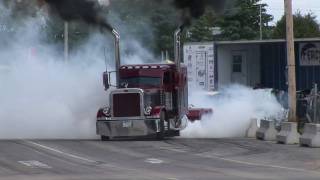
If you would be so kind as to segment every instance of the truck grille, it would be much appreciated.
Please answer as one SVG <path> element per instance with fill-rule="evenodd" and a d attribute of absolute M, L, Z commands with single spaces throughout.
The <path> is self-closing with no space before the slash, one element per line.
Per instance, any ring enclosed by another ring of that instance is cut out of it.
<path fill-rule="evenodd" d="M 122 93 L 120 94 L 113 94 L 113 116 L 116 117 L 132 117 L 141 116 L 140 98 L 140 94 L 138 93 L 128 93 L 126 94 Z"/>

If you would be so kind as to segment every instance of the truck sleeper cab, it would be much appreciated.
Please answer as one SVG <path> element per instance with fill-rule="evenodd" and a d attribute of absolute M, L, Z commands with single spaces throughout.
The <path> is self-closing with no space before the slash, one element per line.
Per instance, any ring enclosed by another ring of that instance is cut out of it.
<path fill-rule="evenodd" d="M 174 136 L 179 135 L 179 130 L 185 128 L 188 121 L 185 115 L 188 109 L 188 97 L 186 77 L 187 76 L 186 67 L 182 66 L 180 71 L 177 71 L 175 64 L 151 64 L 147 65 L 129 65 L 121 66 L 119 71 L 120 79 L 120 88 L 110 91 L 109 100 L 109 106 L 99 110 L 97 114 L 97 134 L 101 135 L 101 139 L 105 140 L 116 137 L 122 137 L 145 136 L 154 135 L 160 139 L 166 136 Z"/>

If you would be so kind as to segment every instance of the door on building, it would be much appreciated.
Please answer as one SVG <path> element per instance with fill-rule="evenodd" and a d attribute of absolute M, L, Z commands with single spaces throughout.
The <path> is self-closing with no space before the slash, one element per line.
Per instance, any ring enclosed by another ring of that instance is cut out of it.
<path fill-rule="evenodd" d="M 231 70 L 231 82 L 234 83 L 238 84 L 247 85 L 247 65 L 246 52 L 244 51 L 233 51 L 232 53 Z"/>

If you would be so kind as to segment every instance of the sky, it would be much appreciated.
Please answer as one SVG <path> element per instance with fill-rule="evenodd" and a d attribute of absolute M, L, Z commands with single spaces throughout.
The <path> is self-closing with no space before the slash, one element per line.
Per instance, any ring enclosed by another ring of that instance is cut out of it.
<path fill-rule="evenodd" d="M 293 12 L 295 12 L 299 11 L 303 14 L 305 14 L 309 12 L 313 12 L 317 17 L 317 21 L 320 23 L 320 0 L 292 0 L 293 4 Z M 262 0 L 261 2 L 268 4 L 268 13 L 273 15 L 274 17 L 274 19 L 273 23 L 275 23 L 281 18 L 284 13 L 284 0 Z"/>

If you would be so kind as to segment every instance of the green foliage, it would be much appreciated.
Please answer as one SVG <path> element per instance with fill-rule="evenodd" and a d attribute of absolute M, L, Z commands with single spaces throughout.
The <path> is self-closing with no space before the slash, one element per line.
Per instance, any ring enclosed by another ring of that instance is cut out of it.
<path fill-rule="evenodd" d="M 10 37 L 10 34 L 14 34 L 19 28 L 23 27 L 25 23 L 29 21 L 30 19 L 35 18 L 41 13 L 39 10 L 39 6 L 37 6 L 37 0 L 3 0 L 2 5 L 9 10 L 5 16 L 0 11 L 0 24 L 2 28 L 1 33 L 0 31 L 2 37 Z M 57 44 L 63 46 L 64 34 L 64 21 L 58 17 L 52 15 L 46 20 L 44 24 L 37 24 L 41 27 L 39 37 L 41 37 L 43 41 L 48 43 Z M 87 25 L 79 22 L 73 22 L 69 24 L 69 43 L 70 49 L 77 48 L 89 35 L 89 29 Z"/>
<path fill-rule="evenodd" d="M 294 37 L 297 38 L 304 38 L 319 37 L 320 35 L 320 30 L 319 25 L 316 20 L 316 16 L 314 14 L 310 13 L 303 15 L 299 12 L 298 12 L 293 15 L 294 29 Z M 275 29 L 274 27 L 273 34 L 272 33 L 273 38 L 285 38 L 286 36 L 286 23 L 285 16 L 283 16 L 277 23 Z"/>
<path fill-rule="evenodd" d="M 214 36 L 212 32 L 212 28 L 217 24 L 215 24 L 216 20 L 216 17 L 213 11 L 212 10 L 208 11 L 202 16 L 197 20 L 193 22 L 195 23 L 189 28 L 188 35 L 186 39 L 188 41 L 194 42 L 211 41 L 213 40 Z"/>
<path fill-rule="evenodd" d="M 23 18 L 30 16 L 36 16 L 38 10 L 36 5 L 35 5 L 37 1 L 35 0 L 2 0 L 3 5 L 9 9 L 10 9 L 11 15 L 11 16 L 15 21 L 19 21 L 23 20 Z"/>
<path fill-rule="evenodd" d="M 226 11 L 218 24 L 222 29 L 222 33 L 221 40 L 236 40 L 245 39 L 249 40 L 254 39 L 258 39 L 260 35 L 260 4 L 259 4 L 261 0 L 236 0 L 234 8 L 228 9 Z M 263 33 L 263 38 L 268 38 L 268 33 L 270 29 L 268 27 L 268 23 L 273 20 L 273 16 L 266 13 L 266 9 L 267 5 L 265 4 L 261 4 L 262 17 Z"/>
<path fill-rule="evenodd" d="M 112 0 L 111 3 L 110 9 L 112 13 L 119 17 L 119 20 L 115 22 L 110 22 L 116 24 L 124 24 L 120 27 L 125 27 L 125 33 L 134 38 L 143 44 L 143 48 L 144 47 L 154 52 L 154 54 L 159 55 L 163 51 L 168 50 L 170 54 L 173 54 L 173 33 L 177 25 L 177 13 L 171 4 L 171 1 L 165 0 L 161 1 L 149 0 Z M 116 18 L 111 18 L 111 21 L 115 19 Z"/>
<path fill-rule="evenodd" d="M 42 38 L 44 42 L 55 44 L 59 44 L 63 47 L 64 37 L 64 21 L 61 19 L 57 17 L 52 17 L 46 21 L 46 25 L 42 29 L 42 33 L 46 35 Z M 70 22 L 68 23 L 69 29 L 69 46 L 70 50 L 76 49 L 79 46 L 88 38 L 90 33 L 90 29 L 86 24 L 76 21 L 74 22 Z"/>
<path fill-rule="evenodd" d="M 173 34 L 178 25 L 178 11 L 172 5 L 172 0 L 111 0 L 111 5 L 107 8 L 103 9 L 103 13 L 107 16 L 111 24 L 122 31 L 122 39 L 133 38 L 141 43 L 144 48 L 154 52 L 155 55 L 159 55 L 163 51 L 169 51 L 172 58 L 173 52 Z M 284 17 L 278 22 L 275 28 L 268 25 L 274 18 L 266 12 L 267 4 L 261 4 L 261 0 L 228 0 L 226 10 L 221 14 L 216 14 L 213 9 L 208 8 L 205 14 L 197 20 L 193 20 L 192 24 L 187 30 L 187 34 L 184 40 L 189 41 L 235 40 L 247 39 L 245 40 L 259 39 L 260 33 L 260 3 L 262 8 L 263 39 L 276 38 L 285 38 L 285 21 Z M 37 15 L 38 9 L 35 5 L 36 0 L 2 0 L 4 4 L 12 13 L 12 18 L 8 21 L 3 21 L 1 26 L 11 30 L 18 26 L 22 23 L 26 17 L 32 17 Z M 320 32 L 319 27 L 313 14 L 302 15 L 299 12 L 294 15 L 295 33 L 295 37 L 299 38 L 308 37 L 320 37 Z M 63 39 L 64 21 L 57 17 L 50 17 L 43 28 L 43 40 L 47 42 L 57 44 L 63 46 Z M 74 49 L 81 45 L 90 35 L 93 29 L 87 25 L 79 22 L 73 22 L 69 24 L 69 36 L 70 48 Z M 221 28 L 221 35 L 213 35 L 212 28 Z"/>
<path fill-rule="evenodd" d="M 171 54 L 169 55 L 173 55 L 173 41 L 174 43 L 173 34 L 174 32 L 177 27 L 177 23 L 173 20 L 176 19 L 175 13 L 173 8 L 158 8 L 154 13 L 151 18 L 152 20 L 152 28 L 154 36 L 154 40 L 155 44 L 154 51 L 155 53 L 159 53 L 166 50 Z"/>

